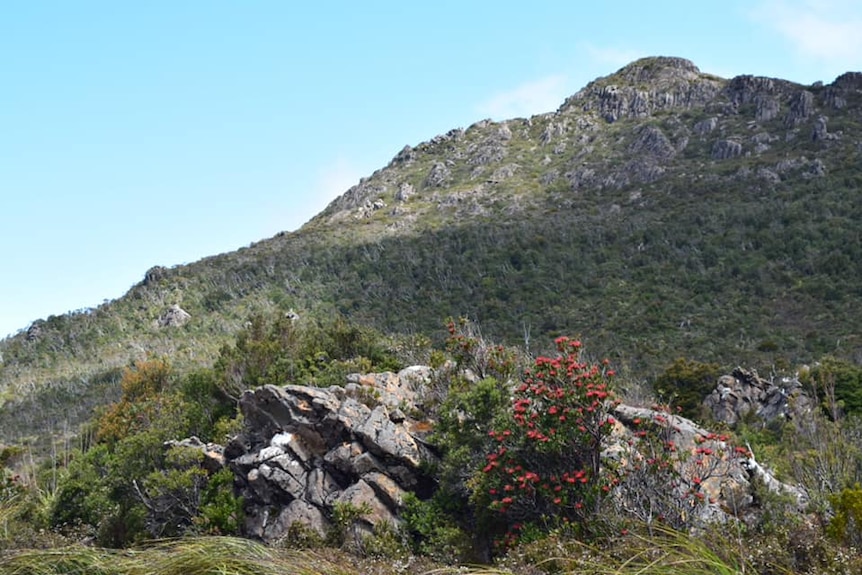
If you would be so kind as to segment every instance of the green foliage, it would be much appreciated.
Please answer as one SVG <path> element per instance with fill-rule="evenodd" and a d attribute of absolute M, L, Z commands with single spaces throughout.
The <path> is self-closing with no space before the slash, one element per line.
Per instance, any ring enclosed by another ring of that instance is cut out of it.
<path fill-rule="evenodd" d="M 830 499 L 834 514 L 827 528 L 827 533 L 840 543 L 857 548 L 862 547 L 862 489 L 858 484 L 853 488 L 846 488 L 834 495 Z"/>
<path fill-rule="evenodd" d="M 109 496 L 109 487 L 105 478 L 109 470 L 111 455 L 106 445 L 100 445 L 81 455 L 74 458 L 66 469 L 54 499 L 50 515 L 50 523 L 55 528 L 67 529 L 82 524 L 94 528 L 99 525 L 101 519 L 109 514 L 114 508 Z"/>
<path fill-rule="evenodd" d="M 375 525 L 371 534 L 363 537 L 361 541 L 362 545 L 361 552 L 362 556 L 384 559 L 391 561 L 408 559 L 410 551 L 404 532 L 400 529 L 388 522 L 382 522 Z"/>
<path fill-rule="evenodd" d="M 219 377 L 213 369 L 201 369 L 188 374 L 182 378 L 179 384 L 179 394 L 185 404 L 185 416 L 189 422 L 189 434 L 196 436 L 204 441 L 223 441 L 226 434 L 224 428 L 226 422 L 237 416 L 236 402 L 225 394 L 219 383 Z"/>
<path fill-rule="evenodd" d="M 703 419 L 703 400 L 714 389 L 718 378 L 721 374 L 721 369 L 719 365 L 714 363 L 704 363 L 679 357 L 654 380 L 653 388 L 662 400 L 680 407 L 684 416 L 693 419 Z"/>
<path fill-rule="evenodd" d="M 146 530 L 152 538 L 175 537 L 187 532 L 200 513 L 202 491 L 208 482 L 208 474 L 201 466 L 204 456 L 199 450 L 192 448 L 172 447 L 165 455 L 163 464 L 140 480 L 132 479 L 136 494 L 147 510 Z"/>
<path fill-rule="evenodd" d="M 236 535 L 240 533 L 244 516 L 243 505 L 243 499 L 234 494 L 234 475 L 230 469 L 225 468 L 210 476 L 203 490 L 198 515 L 193 518 L 200 532 L 207 534 L 230 535 Z"/>
<path fill-rule="evenodd" d="M 281 546 L 294 549 L 301 549 L 318 548 L 324 546 L 325 540 L 318 531 L 311 527 L 301 521 L 294 521 L 288 528 L 287 533 L 283 539 L 277 543 Z"/>
<path fill-rule="evenodd" d="M 160 359 L 136 364 L 125 372 L 122 382 L 123 395 L 117 403 L 111 405 L 95 421 L 97 444 L 74 457 L 61 476 L 49 513 L 51 527 L 62 530 L 85 528 L 93 531 L 101 544 L 110 547 L 123 547 L 147 537 L 173 536 L 199 531 L 205 532 L 236 533 L 241 519 L 241 503 L 233 495 L 229 472 L 209 476 L 201 467 L 203 454 L 195 449 L 165 449 L 165 441 L 187 436 L 192 432 L 217 430 L 226 416 L 213 423 L 215 415 L 229 412 L 219 398 L 212 373 L 199 372 L 186 378 L 178 391 L 174 389 L 174 376 L 169 365 Z"/>
<path fill-rule="evenodd" d="M 359 524 L 372 510 L 368 503 L 358 505 L 348 502 L 336 502 L 332 508 L 331 524 L 327 533 L 326 542 L 336 547 L 357 550 L 362 549 L 362 542 L 363 532 Z"/>
<path fill-rule="evenodd" d="M 801 380 L 813 389 L 822 403 L 825 411 L 834 419 L 842 414 L 851 415 L 862 415 L 862 366 L 827 355 L 814 365 L 809 371 L 803 372 Z"/>
<path fill-rule="evenodd" d="M 441 470 L 442 489 L 465 495 L 467 491 L 465 483 L 492 444 L 492 440 L 488 435 L 488 430 L 493 429 L 496 422 L 504 418 L 504 408 L 510 404 L 510 388 L 492 376 L 471 384 L 457 378 L 450 383 L 449 392 L 438 411 L 438 421 L 434 431 L 433 440 L 445 454 Z"/>
<path fill-rule="evenodd" d="M 407 493 L 404 499 L 404 508 L 400 515 L 405 525 L 405 529 L 411 538 L 413 551 L 447 564 L 452 564 L 468 560 L 472 554 L 470 537 L 456 523 L 451 512 L 443 508 L 440 497 L 425 501 L 418 499 L 413 493 Z"/>
<path fill-rule="evenodd" d="M 227 396 L 236 398 L 243 389 L 268 384 L 283 385 L 289 383 L 323 386 L 342 383 L 349 372 L 394 370 L 400 367 L 394 355 L 384 345 L 382 336 L 372 329 L 360 327 L 339 317 L 320 324 L 282 316 L 271 320 L 257 315 L 251 321 L 249 327 L 238 334 L 235 346 L 224 346 L 214 369 L 221 379 L 221 389 Z"/>
<path fill-rule="evenodd" d="M 532 369 L 526 371 L 521 383 L 515 388 L 509 410 L 509 419 L 505 426 L 492 429 L 487 433 L 495 442 L 495 449 L 486 455 L 486 463 L 471 479 L 472 501 L 483 516 L 485 528 L 493 532 L 506 531 L 506 537 L 498 543 L 507 547 L 518 538 L 518 531 L 526 525 L 537 524 L 543 529 L 571 525 L 590 529 L 588 520 L 597 517 L 601 500 L 609 493 L 616 481 L 612 472 L 602 464 L 601 455 L 615 422 L 609 411 L 614 404 L 614 396 L 609 386 L 614 373 L 606 365 L 590 364 L 580 359 L 581 341 L 561 337 L 556 340 L 560 356 L 538 357 Z"/>

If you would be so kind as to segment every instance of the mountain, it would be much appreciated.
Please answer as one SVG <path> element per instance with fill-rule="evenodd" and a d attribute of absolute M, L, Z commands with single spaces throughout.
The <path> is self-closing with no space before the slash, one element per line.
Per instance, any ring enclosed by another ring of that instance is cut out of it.
<path fill-rule="evenodd" d="M 121 298 L 95 308 L 40 320 L 0 344 L 0 392 L 6 421 L 41 401 L 61 406 L 64 419 L 31 423 L 41 428 L 81 422 L 95 405 L 117 395 L 118 367 L 149 354 L 169 355 L 177 366 L 206 364 L 254 313 L 340 314 L 390 333 L 439 335 L 446 316 L 469 315 L 491 339 L 524 343 L 538 350 L 559 334 L 580 335 L 595 355 L 607 355 L 637 378 L 648 378 L 678 357 L 723 363 L 789 367 L 830 353 L 862 362 L 862 73 L 846 73 L 830 84 L 805 86 L 774 78 L 747 76 L 725 79 L 703 72 L 685 59 L 657 57 L 639 60 L 587 85 L 551 113 L 499 122 L 484 120 L 402 149 L 389 164 L 360 181 L 300 229 L 182 267 L 153 268 Z M 22 432 L 9 423 L 0 426 L 0 440 Z"/>

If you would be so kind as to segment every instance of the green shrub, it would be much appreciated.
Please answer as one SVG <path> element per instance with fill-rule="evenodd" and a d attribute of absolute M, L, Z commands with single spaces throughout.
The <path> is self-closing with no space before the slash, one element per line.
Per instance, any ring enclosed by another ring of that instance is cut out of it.
<path fill-rule="evenodd" d="M 287 534 L 278 543 L 280 546 L 293 549 L 312 549 L 324 546 L 325 540 L 318 531 L 312 528 L 302 521 L 295 521 L 288 527 Z"/>
<path fill-rule="evenodd" d="M 803 373 L 800 379 L 812 388 L 829 416 L 835 419 L 843 415 L 862 415 L 862 366 L 827 355 L 808 371 Z"/>
<path fill-rule="evenodd" d="M 198 515 L 194 519 L 199 531 L 210 534 L 227 535 L 236 535 L 240 533 L 242 527 L 244 515 L 243 498 L 235 496 L 234 487 L 234 474 L 230 469 L 224 468 L 209 477 L 202 494 Z"/>
<path fill-rule="evenodd" d="M 365 503 L 358 506 L 348 502 L 338 502 L 333 505 L 331 518 L 331 524 L 326 537 L 327 543 L 334 546 L 351 550 L 358 550 L 362 548 L 362 539 L 363 535 L 360 523 L 372 510 L 369 504 Z"/>
<path fill-rule="evenodd" d="M 684 416 L 693 419 L 703 419 L 703 401 L 714 388 L 721 371 L 719 364 L 700 362 L 683 358 L 679 358 L 664 370 L 653 382 L 653 388 L 663 401 L 680 407 Z"/>
<path fill-rule="evenodd" d="M 827 533 L 835 540 L 845 545 L 862 548 L 862 489 L 857 485 L 854 489 L 846 488 L 834 495 L 830 499 L 834 514 L 827 528 Z"/>
<path fill-rule="evenodd" d="M 469 537 L 455 522 L 453 516 L 442 507 L 439 497 L 424 502 L 411 493 L 407 493 L 404 498 L 404 508 L 399 516 L 404 522 L 404 528 L 411 540 L 413 551 L 447 564 L 452 564 L 467 560 L 471 555 L 471 542 Z"/>

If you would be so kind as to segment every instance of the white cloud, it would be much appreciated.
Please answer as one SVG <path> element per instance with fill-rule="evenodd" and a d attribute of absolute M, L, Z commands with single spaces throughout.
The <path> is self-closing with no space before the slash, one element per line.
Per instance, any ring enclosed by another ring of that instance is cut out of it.
<path fill-rule="evenodd" d="M 790 42 L 799 55 L 821 61 L 830 68 L 841 69 L 859 69 L 862 58 L 862 5 L 856 0 L 765 0 L 758 3 L 751 13 L 752 18 L 763 25 L 774 30 Z"/>
<path fill-rule="evenodd" d="M 532 115 L 554 111 L 561 105 L 568 94 L 568 85 L 567 78 L 563 75 L 552 75 L 540 79 L 524 83 L 511 89 L 497 94 L 477 106 L 477 111 L 484 116 L 488 116 L 496 120 L 502 120 L 517 117 L 528 117 Z"/>

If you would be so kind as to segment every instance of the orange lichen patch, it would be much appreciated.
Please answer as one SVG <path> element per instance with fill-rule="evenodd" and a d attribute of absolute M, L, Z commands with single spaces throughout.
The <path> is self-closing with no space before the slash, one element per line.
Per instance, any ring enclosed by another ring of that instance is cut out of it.
<path fill-rule="evenodd" d="M 430 432 L 433 428 L 433 423 L 427 420 L 422 421 L 416 421 L 409 424 L 409 428 L 410 432 L 415 433 L 419 433 Z"/>

